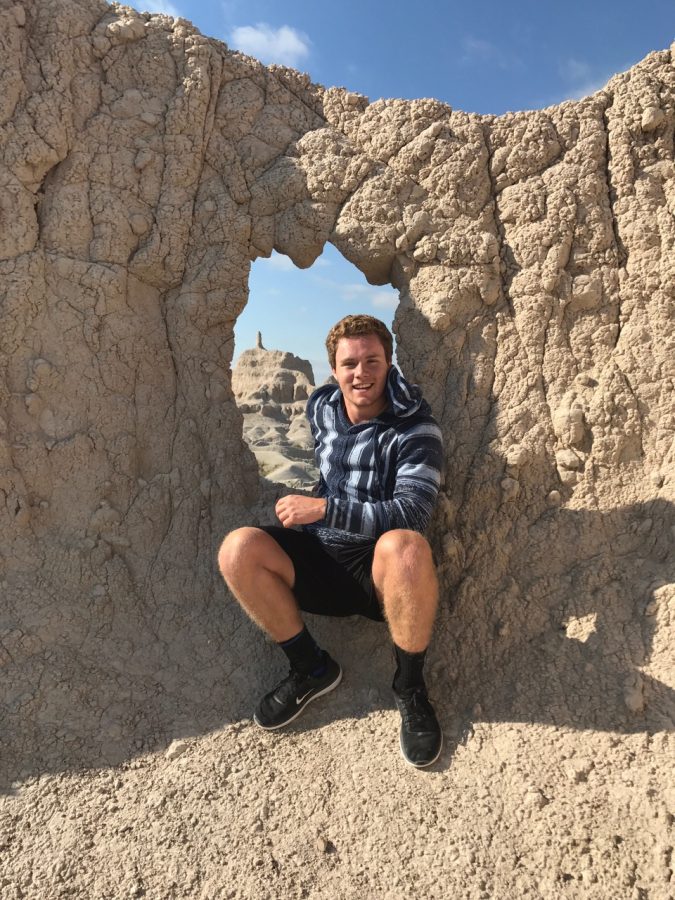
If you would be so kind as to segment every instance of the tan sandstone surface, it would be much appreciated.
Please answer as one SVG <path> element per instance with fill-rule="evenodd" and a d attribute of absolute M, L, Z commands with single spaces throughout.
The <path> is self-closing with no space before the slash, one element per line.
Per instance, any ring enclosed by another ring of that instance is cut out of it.
<path fill-rule="evenodd" d="M 675 71 L 671 49 L 655 52 L 592 96 L 540 111 L 479 117 L 434 100 L 378 100 L 312 83 L 307 76 L 232 53 L 182 20 L 140 14 L 96 0 L 0 0 L 0 435 L 1 897 L 6 898 L 468 898 L 575 897 L 657 900 L 673 897 L 675 538 L 675 164 Z M 407 377 L 421 384 L 444 431 L 447 456 L 441 496 L 430 535 L 443 579 L 441 609 L 430 657 L 430 684 L 446 734 L 445 754 L 430 773 L 407 769 L 397 753 L 397 717 L 389 690 L 392 668 L 385 628 L 374 623 L 311 621 L 312 630 L 345 666 L 344 685 L 283 734 L 262 734 L 248 719 L 257 697 L 284 669 L 278 650 L 262 640 L 227 595 L 213 564 L 222 535 L 237 524 L 273 521 L 274 487 L 261 487 L 232 391 L 233 326 L 247 299 L 250 262 L 276 249 L 306 268 L 328 240 L 374 283 L 392 283 L 401 293 L 395 320 L 399 363 Z"/>
<path fill-rule="evenodd" d="M 243 416 L 243 437 L 255 456 L 261 476 L 289 487 L 308 488 L 317 483 L 319 475 L 314 461 L 313 440 L 305 412 L 307 399 L 314 389 L 314 376 L 311 363 L 288 352 L 264 348 L 259 331 L 257 347 L 245 350 L 240 356 L 232 373 L 232 389 L 239 409 Z"/>

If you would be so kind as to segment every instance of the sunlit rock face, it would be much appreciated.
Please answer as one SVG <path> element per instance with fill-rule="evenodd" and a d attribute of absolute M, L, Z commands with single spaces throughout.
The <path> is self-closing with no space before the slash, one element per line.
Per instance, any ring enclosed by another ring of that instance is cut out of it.
<path fill-rule="evenodd" d="M 222 535 L 236 525 L 274 522 L 273 503 L 260 484 L 232 389 L 233 327 L 247 300 L 250 264 L 275 249 L 307 268 L 329 240 L 374 284 L 392 283 L 401 293 L 395 321 L 399 364 L 430 401 L 445 436 L 446 468 L 431 536 L 442 581 L 442 602 L 429 661 L 429 681 L 448 733 L 448 814 L 424 820 L 438 781 L 419 782 L 404 821 L 422 822 L 448 895 L 558 896 L 577 875 L 590 896 L 668 895 L 672 812 L 664 787 L 672 782 L 674 561 L 675 409 L 675 263 L 674 72 L 670 50 L 656 52 L 592 96 L 539 111 L 480 117 L 432 100 L 377 100 L 317 84 L 289 69 L 265 66 L 199 34 L 189 23 L 89 0 L 29 0 L 2 6 L 0 257 L 0 650 L 5 778 L 102 766 L 162 746 L 176 735 L 199 735 L 249 714 L 260 690 L 276 675 L 279 662 L 226 593 L 214 564 Z M 332 883 L 328 867 L 310 869 L 318 896 L 357 896 L 357 872 L 372 871 L 370 837 L 384 828 L 376 812 L 391 793 L 388 743 L 368 751 L 390 777 L 381 785 L 376 771 L 356 783 L 346 766 L 387 719 L 390 662 L 384 626 L 315 624 L 346 665 L 373 687 L 361 691 L 347 678 L 338 717 L 357 717 L 331 770 L 331 786 L 303 814 L 324 808 L 330 794 L 338 850 L 356 784 L 364 815 L 349 821 L 352 874 Z M 297 892 L 297 860 L 290 858 L 248 885 L 248 896 L 283 895 Z M 380 870 L 358 888 L 376 897 L 399 890 L 381 874 L 400 869 L 400 841 L 378 841 Z M 222 841 L 240 840 L 261 804 L 232 789 Z M 331 740 L 310 735 L 302 783 L 319 785 Z M 145 871 L 149 894 L 169 895 L 161 852 Z M 416 893 L 433 896 L 441 877 L 427 864 L 411 873 Z M 100 895 L 115 895 L 118 873 L 112 856 L 98 864 Z M 31 878 L 52 878 L 50 860 L 33 851 Z M 229 878 L 236 883 L 245 853 L 232 853 Z M 342 781 L 351 785 L 349 797 L 332 793 Z"/>
<path fill-rule="evenodd" d="M 232 386 L 237 404 L 243 415 L 243 436 L 256 458 L 261 476 L 290 487 L 308 488 L 317 483 L 319 475 L 314 460 L 313 440 L 305 412 L 307 399 L 314 388 L 314 377 L 311 363 L 285 351 L 269 350 L 264 347 L 259 333 L 257 347 L 245 350 L 240 356 L 232 374 Z"/>

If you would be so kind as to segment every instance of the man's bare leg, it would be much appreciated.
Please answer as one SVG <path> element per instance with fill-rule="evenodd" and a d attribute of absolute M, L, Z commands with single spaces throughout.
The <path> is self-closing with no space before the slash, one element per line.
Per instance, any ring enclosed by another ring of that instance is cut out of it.
<path fill-rule="evenodd" d="M 294 637 L 304 628 L 298 604 L 292 592 L 295 576 L 294 568 L 291 560 L 274 539 L 264 531 L 253 527 L 244 527 L 232 532 L 225 538 L 218 554 L 218 562 L 221 574 L 239 603 L 253 621 L 261 627 L 274 641 L 281 643 Z"/>
<path fill-rule="evenodd" d="M 219 568 L 227 584 L 246 613 L 279 644 L 289 660 L 292 672 L 260 700 L 253 717 L 256 724 L 267 730 L 283 727 L 297 717 L 310 702 L 334 689 L 340 682 L 342 675 L 340 666 L 318 646 L 304 625 L 298 604 L 292 590 L 295 580 L 295 571 L 291 559 L 272 537 L 260 529 L 248 527 L 235 530 L 223 541 L 218 556 Z"/>
<path fill-rule="evenodd" d="M 431 765 L 439 757 L 442 746 L 442 732 L 434 711 L 428 699 L 423 674 L 426 651 L 430 641 L 438 603 L 438 583 L 430 547 L 422 535 L 408 530 L 394 530 L 384 534 L 376 544 L 372 571 L 375 588 L 383 607 L 393 641 L 397 662 L 397 668 L 393 685 L 397 705 L 401 714 L 400 744 L 402 753 L 407 762 L 419 768 Z"/>
<path fill-rule="evenodd" d="M 372 570 L 373 580 L 378 598 L 382 604 L 394 643 L 405 651 L 416 653 L 426 650 L 429 645 L 438 604 L 438 583 L 430 547 L 425 538 L 417 532 L 402 529 L 387 532 L 379 539 L 376 545 Z"/>

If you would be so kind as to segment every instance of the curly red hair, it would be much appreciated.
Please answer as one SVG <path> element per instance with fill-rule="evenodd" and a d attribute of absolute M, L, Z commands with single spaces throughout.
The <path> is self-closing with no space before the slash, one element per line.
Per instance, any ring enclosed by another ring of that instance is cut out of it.
<path fill-rule="evenodd" d="M 326 339 L 326 348 L 331 369 L 335 370 L 337 346 L 341 338 L 347 338 L 374 335 L 379 339 L 383 346 L 387 364 L 391 364 L 393 352 L 393 337 L 390 331 L 384 323 L 375 317 L 364 314 L 353 314 L 343 318 L 332 327 Z"/>

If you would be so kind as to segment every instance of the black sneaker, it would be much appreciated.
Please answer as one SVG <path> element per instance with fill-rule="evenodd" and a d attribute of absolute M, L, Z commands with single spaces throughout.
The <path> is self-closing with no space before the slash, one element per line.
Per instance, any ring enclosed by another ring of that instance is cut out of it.
<path fill-rule="evenodd" d="M 341 666 L 325 653 L 326 671 L 320 676 L 304 675 L 292 669 L 287 677 L 282 680 L 275 688 L 261 699 L 254 713 L 254 722 L 263 729 L 270 730 L 280 728 L 288 724 L 301 714 L 308 704 L 317 698 L 331 691 L 339 685 L 342 677 Z"/>
<path fill-rule="evenodd" d="M 397 705 L 402 717 L 400 736 L 400 745 L 402 754 L 405 760 L 414 767 L 420 768 L 432 765 L 440 755 L 442 747 L 442 731 L 424 687 L 419 687 L 399 692 L 394 692 Z"/>

